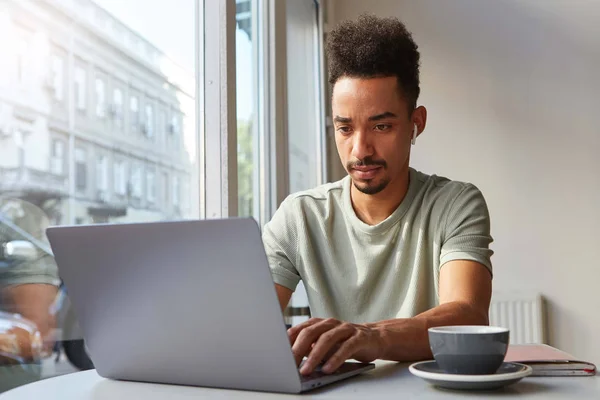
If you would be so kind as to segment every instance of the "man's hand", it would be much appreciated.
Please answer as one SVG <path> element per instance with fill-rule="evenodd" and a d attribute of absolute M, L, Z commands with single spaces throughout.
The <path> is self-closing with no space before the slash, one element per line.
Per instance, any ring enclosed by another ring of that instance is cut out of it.
<path fill-rule="evenodd" d="M 50 307 L 56 298 L 58 291 L 57 286 L 46 284 L 24 284 L 20 285 L 8 286 L 0 288 L 0 296 L 3 304 L 10 312 L 17 313 L 34 323 L 37 327 L 41 335 L 44 342 L 44 352 L 51 352 L 55 340 L 54 336 L 54 332 L 56 321 L 54 316 L 50 312 Z"/>
<path fill-rule="evenodd" d="M 308 321 L 293 327 L 288 330 L 294 356 L 298 366 L 304 357 L 308 357 L 300 371 L 303 375 L 307 375 L 313 372 L 316 366 L 325 361 L 322 371 L 326 373 L 331 373 L 338 369 L 347 359 L 354 359 L 361 362 L 370 362 L 380 357 L 382 345 L 381 337 L 377 329 L 364 325 L 347 323 L 333 319 L 324 319 L 313 318 Z"/>

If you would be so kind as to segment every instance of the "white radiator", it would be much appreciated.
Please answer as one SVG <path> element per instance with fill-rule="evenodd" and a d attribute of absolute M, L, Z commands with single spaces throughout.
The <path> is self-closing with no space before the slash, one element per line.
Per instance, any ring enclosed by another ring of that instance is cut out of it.
<path fill-rule="evenodd" d="M 516 344 L 539 343 L 546 343 L 545 320 L 544 300 L 539 294 L 532 295 L 515 293 L 511 294 L 508 293 L 504 294 L 494 293 L 490 308 L 490 325 L 504 327 L 510 329 L 510 344 Z"/>

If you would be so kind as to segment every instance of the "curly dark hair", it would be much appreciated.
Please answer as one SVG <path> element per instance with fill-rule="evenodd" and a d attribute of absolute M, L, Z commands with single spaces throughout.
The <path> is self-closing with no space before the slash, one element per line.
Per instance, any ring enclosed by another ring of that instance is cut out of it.
<path fill-rule="evenodd" d="M 367 14 L 363 14 L 356 20 L 343 22 L 328 34 L 326 49 L 329 66 L 329 81 L 332 86 L 342 77 L 366 78 L 397 76 L 399 87 L 408 103 L 410 113 L 414 109 L 420 92 L 419 79 L 420 54 L 411 34 L 403 23 L 396 18 L 382 18 Z"/>

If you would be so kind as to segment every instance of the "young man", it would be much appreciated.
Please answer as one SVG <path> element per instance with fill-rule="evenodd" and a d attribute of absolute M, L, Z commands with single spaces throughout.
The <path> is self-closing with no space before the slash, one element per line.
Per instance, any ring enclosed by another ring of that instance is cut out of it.
<path fill-rule="evenodd" d="M 281 307 L 285 308 L 298 282 L 302 280 L 306 288 L 313 318 L 288 330 L 297 362 L 308 356 L 300 372 L 308 375 L 322 362 L 324 372 L 334 372 L 347 358 L 367 362 L 377 359 L 407 361 L 431 358 L 427 330 L 431 326 L 469 324 L 478 325 L 487 324 L 492 281 L 490 221 L 484 197 L 475 186 L 421 173 L 409 167 L 411 148 L 426 125 L 426 108 L 416 105 L 419 92 L 419 53 L 411 35 L 398 19 L 362 16 L 355 21 L 345 22 L 331 32 L 327 45 L 330 82 L 333 86 L 332 108 L 337 150 L 348 175 L 340 181 L 288 196 L 265 229 L 263 238 Z"/>

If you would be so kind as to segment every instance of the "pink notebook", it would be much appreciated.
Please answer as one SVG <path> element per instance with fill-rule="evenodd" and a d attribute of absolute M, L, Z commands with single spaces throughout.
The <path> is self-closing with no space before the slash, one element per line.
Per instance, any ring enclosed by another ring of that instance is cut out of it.
<path fill-rule="evenodd" d="M 596 374 L 596 366 L 592 363 L 580 360 L 565 352 L 545 344 L 530 344 L 526 345 L 510 345 L 505 358 L 505 362 L 516 362 L 526 364 L 531 366 L 533 370 L 532 376 L 591 376 Z"/>

